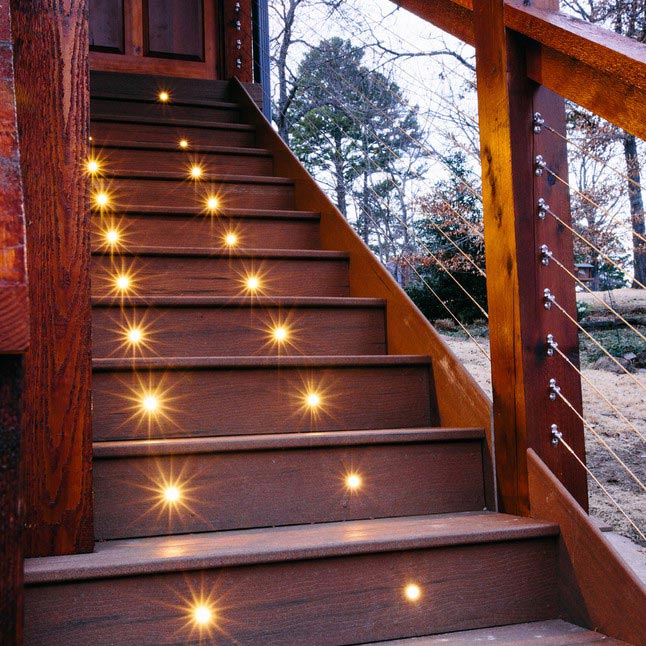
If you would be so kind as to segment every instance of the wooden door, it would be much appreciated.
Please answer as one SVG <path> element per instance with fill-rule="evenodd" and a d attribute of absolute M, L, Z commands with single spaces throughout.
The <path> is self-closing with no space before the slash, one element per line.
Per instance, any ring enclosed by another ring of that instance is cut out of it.
<path fill-rule="evenodd" d="M 217 0 L 90 0 L 90 65 L 92 70 L 111 71 L 211 79 L 223 78 L 226 73 L 223 60 L 223 33 L 219 10 L 221 2 Z"/>

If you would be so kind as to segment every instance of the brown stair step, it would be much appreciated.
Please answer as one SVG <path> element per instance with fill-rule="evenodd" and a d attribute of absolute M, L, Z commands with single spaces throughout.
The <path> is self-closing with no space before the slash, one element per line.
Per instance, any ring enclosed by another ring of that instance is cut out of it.
<path fill-rule="evenodd" d="M 97 540 L 337 521 L 467 511 L 481 511 L 485 507 L 483 475 L 483 431 L 474 429 L 402 429 L 392 430 L 319 433 L 149 441 L 95 442 L 94 447 L 93 478 L 95 499 L 95 536 Z"/>
<path fill-rule="evenodd" d="M 369 643 L 376 646 L 433 646 L 437 644 L 448 644 L 454 646 L 488 643 L 520 645 L 539 643 L 545 646 L 566 646 L 572 644 L 594 644 L 603 643 L 609 646 L 618 646 L 626 643 L 602 634 L 564 621 L 559 619 L 545 621 L 508 625 L 475 630 L 463 631 L 426 636 Z"/>
<path fill-rule="evenodd" d="M 175 77 L 167 77 L 159 75 L 126 74 L 119 72 L 103 72 L 91 71 L 90 76 L 90 92 L 91 98 L 104 98 L 130 100 L 155 100 L 161 90 L 168 91 L 173 102 L 189 102 L 193 104 L 210 105 L 215 102 L 229 101 L 229 81 L 206 80 Z"/>
<path fill-rule="evenodd" d="M 95 215 L 93 219 L 93 239 L 95 248 L 105 247 L 112 232 L 117 232 L 121 246 L 186 247 L 205 247 L 229 250 L 233 248 L 298 249 L 309 250 L 320 249 L 319 216 L 311 217 L 306 213 L 278 211 L 248 211 L 244 213 L 229 212 L 230 215 L 220 214 L 216 217 L 196 213 L 197 208 L 178 213 L 159 213 L 160 209 L 154 209 L 148 212 Z"/>
<path fill-rule="evenodd" d="M 182 297 L 134 298 L 115 307 L 97 299 L 93 310 L 92 323 L 93 356 L 97 358 L 113 356 L 164 356 L 317 355 L 386 355 L 385 320 L 385 301 L 378 299 L 322 298 L 257 298 L 250 308 L 249 298 L 219 297 Z M 135 343 L 129 342 L 129 335 L 135 334 Z"/>
<path fill-rule="evenodd" d="M 94 296 L 107 297 L 118 297 L 126 293 L 137 296 L 176 295 L 248 296 L 251 301 L 258 296 L 306 296 L 341 297 L 349 295 L 348 256 L 341 252 L 290 250 L 239 250 L 227 253 L 219 249 L 159 248 L 130 247 L 118 256 L 113 256 L 108 253 L 95 253 L 92 259 L 92 291 Z M 126 290 L 118 290 L 115 282 L 126 275 L 129 282 Z M 248 283 L 252 279 L 258 283 Z"/>
<path fill-rule="evenodd" d="M 267 150 L 235 147 L 222 147 L 209 151 L 198 151 L 192 148 L 180 150 L 175 142 L 170 146 L 159 149 L 144 146 L 116 147 L 111 144 L 107 146 L 102 146 L 94 141 L 93 155 L 100 160 L 102 173 L 116 175 L 136 175 L 147 169 L 153 169 L 166 175 L 173 174 L 182 179 L 189 178 L 195 167 L 199 168 L 203 178 L 226 174 L 271 176 L 273 172 L 273 156 Z"/>
<path fill-rule="evenodd" d="M 386 356 L 272 357 L 240 357 L 97 359 L 93 360 L 93 429 L 95 441 L 251 434 L 438 426 L 438 417 L 429 358 L 422 356 Z"/>
<path fill-rule="evenodd" d="M 199 642 L 287 645 L 349 644 L 487 626 L 554 619 L 558 616 L 557 526 L 539 521 L 491 513 L 467 513 L 374 520 L 100 542 L 93 554 L 27 560 L 25 568 L 26 641 L 32 643 L 161 644 Z M 199 606 L 203 620 L 211 616 L 215 622 L 198 627 L 193 618 Z M 411 585 L 419 587 L 419 597 L 411 601 L 405 594 Z"/>
<path fill-rule="evenodd" d="M 221 101 L 213 101 L 206 105 L 202 105 L 187 101 L 172 99 L 166 103 L 160 102 L 157 97 L 146 100 L 127 100 L 95 97 L 91 98 L 90 107 L 91 118 L 115 118 L 121 120 L 130 118 L 153 121 L 158 120 L 163 121 L 177 119 L 209 123 L 215 122 L 220 123 L 225 122 L 238 123 L 240 119 L 240 108 L 236 103 Z"/>
<path fill-rule="evenodd" d="M 94 197 L 103 193 L 109 196 L 109 212 L 124 210 L 135 210 L 143 206 L 152 206 L 160 208 L 191 207 L 196 213 L 209 214 L 216 218 L 220 209 L 266 209 L 293 210 L 295 206 L 294 199 L 294 182 L 290 179 L 265 176 L 222 175 L 203 181 L 193 181 L 186 179 L 170 179 L 153 171 L 147 172 L 142 171 L 139 178 L 130 178 L 107 179 L 96 183 L 93 192 Z M 216 199 L 217 205 L 211 214 L 208 204 L 210 199 Z"/>
<path fill-rule="evenodd" d="M 191 145 L 230 146 L 254 146 L 255 140 L 255 129 L 247 124 L 225 123 L 207 125 L 192 121 L 190 125 L 178 123 L 165 124 L 161 123 L 152 123 L 130 120 L 126 122 L 115 120 L 105 120 L 94 119 L 90 125 L 92 140 L 105 141 L 128 141 L 134 144 L 156 143 L 177 146 L 181 140 L 186 140 Z"/>

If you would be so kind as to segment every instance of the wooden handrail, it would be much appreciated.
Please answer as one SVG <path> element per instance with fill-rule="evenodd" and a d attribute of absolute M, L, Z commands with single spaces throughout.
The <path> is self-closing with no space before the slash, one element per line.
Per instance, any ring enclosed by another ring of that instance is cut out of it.
<path fill-rule="evenodd" d="M 638 137 L 646 139 L 646 45 L 614 33 L 604 28 L 564 14 L 557 11 L 524 4 L 521 0 L 505 0 L 504 27 L 526 38 L 527 58 L 527 76 L 532 80 L 592 111 Z M 475 45 L 472 0 L 392 0 L 397 4 L 421 17 L 470 45 Z"/>

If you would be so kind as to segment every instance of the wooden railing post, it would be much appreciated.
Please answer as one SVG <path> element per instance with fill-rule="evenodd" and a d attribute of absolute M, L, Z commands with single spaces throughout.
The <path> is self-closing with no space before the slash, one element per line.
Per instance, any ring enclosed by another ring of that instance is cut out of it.
<path fill-rule="evenodd" d="M 511 513 L 529 514 L 529 504 L 526 450 L 532 447 L 583 506 L 587 508 L 586 474 L 563 446 L 552 446 L 550 425 L 555 422 L 571 447 L 584 459 L 582 427 L 575 416 L 549 397 L 549 379 L 554 376 L 570 402 L 580 409 L 580 382 L 576 373 L 547 355 L 546 338 L 551 331 L 556 336 L 561 349 L 576 363 L 578 342 L 575 328 L 560 313 L 544 308 L 543 290 L 548 287 L 567 311 L 575 317 L 574 287 L 567 275 L 541 263 L 540 245 L 552 245 L 565 266 L 571 266 L 571 236 L 537 217 L 537 203 L 539 196 L 551 201 L 569 221 L 568 195 L 548 181 L 548 172 L 535 176 L 535 158 L 540 150 L 547 163 L 567 174 L 567 159 L 564 147 L 556 145 L 553 137 L 534 138 L 532 121 L 535 111 L 541 111 L 546 120 L 561 127 L 563 120 L 562 101 L 528 80 L 526 68 L 526 43 L 523 38 L 504 29 L 504 0 L 474 0 L 474 25 L 476 52 L 483 188 L 485 235 L 494 408 L 494 436 L 496 469 L 501 510 Z"/>
<path fill-rule="evenodd" d="M 89 181 L 85 173 L 89 135 L 88 0 L 12 0 L 14 55 L 22 173 L 25 201 L 31 313 L 31 345 L 25 359 L 22 419 L 22 449 L 26 520 L 25 547 L 27 556 L 46 555 L 91 551 L 93 547 L 91 467 L 92 453 L 91 418 L 90 294 L 89 287 L 90 245 Z"/>
<path fill-rule="evenodd" d="M 22 640 L 22 607 L 23 555 L 22 544 L 23 504 L 20 487 L 20 399 L 23 370 L 23 355 L 29 345 L 29 308 L 25 240 L 25 225 L 17 127 L 10 9 L 8 3 L 0 3 L 0 286 L 0 644 L 20 644 Z"/>

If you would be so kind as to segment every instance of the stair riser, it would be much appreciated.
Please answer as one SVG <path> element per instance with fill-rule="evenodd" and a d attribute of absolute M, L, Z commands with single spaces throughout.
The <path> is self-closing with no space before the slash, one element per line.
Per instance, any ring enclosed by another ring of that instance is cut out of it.
<path fill-rule="evenodd" d="M 200 128 L 184 126 L 169 126 L 133 123 L 111 122 L 103 122 L 97 121 L 91 123 L 91 133 L 93 138 L 100 142 L 123 141 L 146 143 L 162 143 L 177 146 L 180 140 L 185 139 L 193 146 L 201 145 L 222 146 L 254 146 L 255 132 L 247 130 L 234 130 L 223 128 Z"/>
<path fill-rule="evenodd" d="M 216 196 L 222 209 L 278 209 L 291 210 L 295 207 L 293 186 L 269 184 L 208 182 L 149 180 L 140 180 L 120 179 L 109 183 L 112 196 L 111 208 L 116 211 L 126 209 L 133 210 L 139 207 L 159 207 L 162 211 L 178 207 L 194 208 L 196 214 L 205 214 L 208 199 L 212 196 Z"/>
<path fill-rule="evenodd" d="M 31 645 L 70 644 L 191 644 L 196 643 L 284 645 L 306 644 L 312 646 L 370 642 L 403 637 L 557 618 L 559 610 L 555 539 L 537 539 L 290 562 L 211 570 L 111 579 L 26 589 L 26 642 Z M 203 602 L 209 597 L 220 626 L 209 635 L 192 624 L 191 605 L 193 599 Z M 404 585 L 414 581 L 422 590 L 421 600 L 409 603 L 403 595 Z"/>
<path fill-rule="evenodd" d="M 380 308 L 300 308 L 197 308 L 113 308 L 95 307 L 93 313 L 93 354 L 95 358 L 125 356 L 171 356 L 180 357 L 283 355 L 377 355 L 386 354 L 384 310 Z M 145 329 L 146 341 L 136 347 L 125 344 L 124 332 L 133 327 Z M 273 331 L 277 325 L 284 325 L 289 331 L 288 339 L 280 343 L 275 342 Z"/>
<path fill-rule="evenodd" d="M 100 155 L 105 171 L 112 174 L 127 174 L 136 175 L 142 171 L 154 170 L 159 172 L 180 173 L 185 174 L 187 178 L 191 168 L 195 165 L 199 165 L 205 178 L 215 175 L 230 174 L 271 176 L 273 172 L 273 160 L 270 156 L 258 155 L 248 155 L 231 153 L 219 154 L 149 150 L 141 149 L 102 149 Z"/>
<path fill-rule="evenodd" d="M 190 216 L 150 215 L 138 215 L 95 217 L 93 239 L 95 247 L 100 248 L 104 238 L 105 231 L 115 225 L 121 231 L 127 244 L 138 246 L 154 246 L 184 248 L 194 248 L 205 247 L 217 250 L 227 250 L 225 236 L 234 232 L 238 239 L 238 247 L 253 249 L 297 249 L 312 250 L 320 248 L 318 220 L 273 220 L 265 218 L 231 218 L 203 216 Z"/>
<path fill-rule="evenodd" d="M 248 295 L 245 284 L 246 278 L 251 275 L 260 277 L 261 285 L 256 292 L 256 296 L 349 296 L 348 262 L 344 260 L 315 260 L 275 259 L 259 260 L 232 258 L 148 257 L 127 257 L 113 261 L 109 256 L 94 256 L 92 260 L 92 293 L 96 296 L 108 296 L 114 293 L 115 274 L 126 271 L 133 276 L 131 295 L 186 295 L 241 296 Z"/>
<path fill-rule="evenodd" d="M 310 431 L 424 427 L 437 425 L 436 412 L 429 399 L 431 380 L 428 365 L 390 366 L 327 368 L 232 368 L 146 372 L 95 372 L 93 380 L 93 427 L 95 440 L 256 434 Z M 143 411 L 141 402 L 147 393 L 166 391 L 167 407 L 155 419 Z M 305 398 L 314 389 L 323 401 L 316 414 L 307 408 Z"/>
<path fill-rule="evenodd" d="M 138 117 L 163 119 L 185 119 L 210 123 L 240 123 L 240 111 L 227 107 L 210 107 L 198 106 L 155 103 L 119 101 L 104 99 L 92 98 L 90 111 L 93 118 L 100 117 Z"/>
<path fill-rule="evenodd" d="M 160 457 L 95 459 L 93 469 L 95 500 L 95 535 L 97 540 L 272 526 L 464 511 L 480 511 L 484 507 L 481 442 L 460 442 L 246 452 Z M 163 490 L 172 485 L 186 491 L 184 504 L 169 505 L 164 503 Z M 349 473 L 362 477 L 362 487 L 352 492 L 344 484 Z"/>

